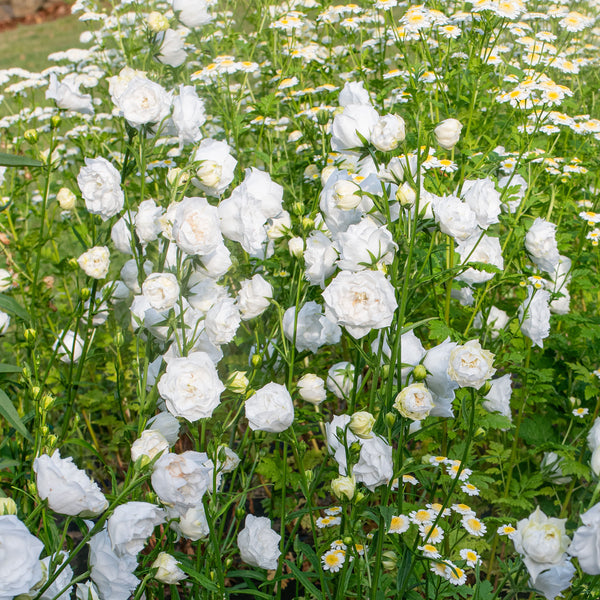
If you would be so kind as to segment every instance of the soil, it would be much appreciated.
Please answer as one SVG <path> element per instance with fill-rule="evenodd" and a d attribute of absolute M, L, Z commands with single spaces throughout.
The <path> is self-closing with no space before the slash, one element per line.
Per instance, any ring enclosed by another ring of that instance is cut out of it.
<path fill-rule="evenodd" d="M 70 6 L 62 0 L 51 0 L 44 5 L 40 10 L 33 14 L 22 18 L 13 18 L 9 20 L 0 21 L 0 32 L 14 28 L 21 24 L 29 25 L 42 23 L 46 21 L 51 21 L 66 16 L 70 14 Z"/>

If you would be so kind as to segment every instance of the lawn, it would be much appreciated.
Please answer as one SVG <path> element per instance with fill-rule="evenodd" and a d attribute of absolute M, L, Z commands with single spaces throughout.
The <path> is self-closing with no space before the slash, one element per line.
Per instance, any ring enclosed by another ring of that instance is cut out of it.
<path fill-rule="evenodd" d="M 80 46 L 79 37 L 86 27 L 85 23 L 80 23 L 74 15 L 34 25 L 20 25 L 15 28 L 0 33 L 0 69 L 19 67 L 34 71 L 43 69 L 48 65 L 47 56 L 52 52 Z"/>

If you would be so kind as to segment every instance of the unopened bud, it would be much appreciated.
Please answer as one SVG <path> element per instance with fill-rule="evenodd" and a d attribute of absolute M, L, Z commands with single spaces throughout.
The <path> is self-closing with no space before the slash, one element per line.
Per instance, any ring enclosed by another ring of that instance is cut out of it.
<path fill-rule="evenodd" d="M 300 201 L 295 201 L 292 207 L 292 210 L 295 215 L 300 216 L 304 214 L 305 210 L 305 206 L 304 202 Z"/>
<path fill-rule="evenodd" d="M 356 484 L 354 477 L 340 476 L 332 481 L 331 484 L 332 493 L 338 498 L 341 499 L 344 497 L 351 501 L 354 496 L 355 492 Z"/>
<path fill-rule="evenodd" d="M 24 138 L 28 143 L 32 144 L 32 145 L 37 143 L 39 138 L 39 136 L 37 130 L 33 129 L 29 129 L 24 132 Z"/>
<path fill-rule="evenodd" d="M 33 386 L 31 392 L 32 390 L 32 395 L 35 399 L 36 398 L 39 396 L 41 389 L 39 386 Z"/>
<path fill-rule="evenodd" d="M 360 411 L 352 414 L 349 426 L 350 431 L 362 439 L 372 439 L 372 429 L 375 422 L 374 416 L 370 413 L 366 411 Z"/>
<path fill-rule="evenodd" d="M 114 342 L 117 347 L 119 347 L 123 346 L 124 342 L 125 341 L 123 331 L 119 330 L 115 333 L 114 338 Z"/>
<path fill-rule="evenodd" d="M 44 409 L 45 410 L 49 410 L 52 406 L 54 404 L 54 400 L 55 400 L 53 396 L 49 394 L 45 394 L 43 398 L 42 399 L 42 405 Z"/>
<path fill-rule="evenodd" d="M 336 207 L 342 210 L 351 210 L 357 208 L 362 199 L 360 195 L 360 187 L 352 181 L 340 180 L 334 184 L 334 192 L 333 197 L 336 204 Z"/>
<path fill-rule="evenodd" d="M 254 367 L 259 367 L 262 363 L 262 358 L 260 354 L 256 353 L 252 355 L 251 362 Z"/>
<path fill-rule="evenodd" d="M 312 230 L 314 227 L 314 219 L 313 219 L 309 217 L 303 217 L 302 220 L 302 225 L 303 229 L 308 230 Z"/>
<path fill-rule="evenodd" d="M 152 11 L 147 17 L 147 23 L 150 30 L 156 33 L 160 32 L 165 31 L 169 28 L 169 20 L 162 14 L 156 11 Z"/>
<path fill-rule="evenodd" d="M 249 386 L 249 381 L 247 377 L 245 372 L 239 371 L 234 371 L 229 377 L 227 381 L 226 387 L 234 393 L 239 394 L 244 394 Z"/>
<path fill-rule="evenodd" d="M 396 199 L 402 207 L 408 208 L 412 207 L 415 203 L 416 199 L 416 192 L 412 188 L 408 182 L 404 182 L 396 191 Z"/>
<path fill-rule="evenodd" d="M 80 296 L 83 301 L 87 301 L 90 298 L 91 294 L 91 290 L 86 287 L 82 287 L 80 291 Z"/>
<path fill-rule="evenodd" d="M 304 240 L 299 237 L 292 237 L 288 242 L 288 248 L 291 255 L 297 257 L 302 257 L 304 250 Z"/>
<path fill-rule="evenodd" d="M 60 116 L 58 115 L 53 115 L 50 120 L 51 126 L 54 130 L 60 126 L 62 120 Z"/>
<path fill-rule="evenodd" d="M 309 470 L 305 470 L 304 475 L 306 479 L 307 483 L 309 483 L 309 484 L 313 481 L 314 477 L 314 473 L 312 469 L 307 469 Z"/>
<path fill-rule="evenodd" d="M 17 515 L 17 506 L 13 499 L 8 497 L 0 498 L 0 515 L 4 516 L 9 515 Z"/>
<path fill-rule="evenodd" d="M 70 189 L 63 187 L 57 193 L 56 198 L 62 210 L 70 211 L 75 207 L 76 201 L 76 196 Z"/>
<path fill-rule="evenodd" d="M 421 364 L 417 364 L 413 370 L 412 374 L 414 379 L 418 382 L 423 381 L 427 376 L 427 370 L 424 365 Z"/>
<path fill-rule="evenodd" d="M 391 571 L 395 571 L 397 564 L 397 555 L 392 550 L 383 552 L 382 557 L 382 565 L 386 570 Z"/>
<path fill-rule="evenodd" d="M 34 342 L 37 336 L 37 333 L 35 329 L 29 328 L 24 331 L 24 336 L 26 341 L 30 343 Z"/>
<path fill-rule="evenodd" d="M 386 424 L 391 428 L 395 424 L 396 420 L 396 414 L 392 412 L 388 412 L 385 416 Z"/>

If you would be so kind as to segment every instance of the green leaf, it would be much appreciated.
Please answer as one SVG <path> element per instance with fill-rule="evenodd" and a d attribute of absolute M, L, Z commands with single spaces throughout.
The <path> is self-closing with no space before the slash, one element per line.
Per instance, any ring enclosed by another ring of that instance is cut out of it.
<path fill-rule="evenodd" d="M 29 321 L 29 316 L 26 310 L 20 305 L 12 298 L 3 294 L 0 294 L 0 309 L 10 312 L 14 314 L 19 317 L 25 321 Z"/>
<path fill-rule="evenodd" d="M 0 166 L 13 167 L 38 167 L 43 166 L 43 163 L 35 159 L 30 158 L 25 156 L 15 155 L 0 152 Z"/>
<path fill-rule="evenodd" d="M 4 391 L 0 390 L 0 413 L 10 425 L 14 427 L 24 437 L 30 441 L 33 441 L 32 437 L 21 420 L 17 411 L 9 398 Z"/>
<path fill-rule="evenodd" d="M 306 589 L 318 599 L 322 600 L 323 596 L 321 591 L 309 580 L 305 572 L 301 571 L 295 564 L 288 560 L 283 561 L 288 565 L 292 572 L 295 576 Z"/>
<path fill-rule="evenodd" d="M 0 363 L 0 373 L 20 373 L 22 372 L 22 368 L 15 365 L 4 364 Z"/>

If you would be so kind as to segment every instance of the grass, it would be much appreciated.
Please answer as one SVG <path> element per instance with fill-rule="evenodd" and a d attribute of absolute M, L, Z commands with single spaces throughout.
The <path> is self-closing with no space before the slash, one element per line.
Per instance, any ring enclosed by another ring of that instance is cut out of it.
<path fill-rule="evenodd" d="M 0 69 L 19 67 L 33 71 L 39 71 L 50 65 L 47 57 L 50 53 L 75 47 L 81 47 L 79 40 L 80 34 L 87 28 L 85 23 L 80 23 L 76 17 L 68 16 L 55 20 L 33 25 L 20 25 L 15 28 L 0 33 Z"/>

